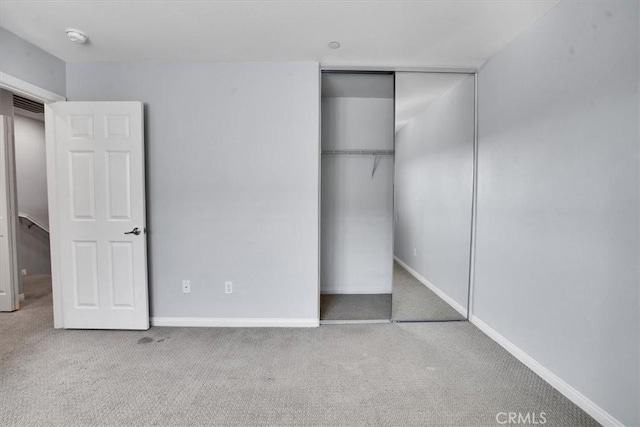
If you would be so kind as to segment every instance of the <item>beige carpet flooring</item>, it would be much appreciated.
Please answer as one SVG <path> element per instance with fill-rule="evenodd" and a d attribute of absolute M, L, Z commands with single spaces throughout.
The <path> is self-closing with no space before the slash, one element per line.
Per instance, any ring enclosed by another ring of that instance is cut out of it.
<path fill-rule="evenodd" d="M 297 426 L 497 426 L 496 415 L 500 412 L 546 412 L 546 426 L 593 426 L 597 423 L 468 322 L 329 325 L 311 329 L 263 328 L 152 328 L 148 331 L 53 330 L 51 295 L 40 296 L 16 313 L 0 313 L 0 424 L 52 426 L 134 425 Z"/>

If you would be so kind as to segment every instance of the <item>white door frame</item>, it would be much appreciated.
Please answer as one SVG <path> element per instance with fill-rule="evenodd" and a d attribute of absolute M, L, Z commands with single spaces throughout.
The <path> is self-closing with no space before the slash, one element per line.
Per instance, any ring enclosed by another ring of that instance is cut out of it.
<path fill-rule="evenodd" d="M 66 101 L 65 97 L 25 81 L 8 74 L 0 72 L 0 88 L 4 89 L 20 96 L 40 102 L 44 104 L 61 101 Z"/>
<path fill-rule="evenodd" d="M 6 273 L 5 278 L 9 278 L 5 296 L 10 302 L 4 301 L 1 308 L 4 311 L 13 311 L 19 309 L 19 295 L 20 277 L 18 271 L 18 242 L 17 238 L 18 226 L 18 214 L 16 181 L 14 132 L 12 117 L 5 115 L 0 115 L 0 131 L 3 142 L 0 146 L 0 164 L 7 167 L 2 172 L 1 182 L 3 187 L 0 191 L 5 198 L 3 210 L 5 217 L 2 221 L 7 223 L 4 235 L 6 242 L 0 250 L 2 253 L 0 263 L 5 263 Z"/>
<path fill-rule="evenodd" d="M 0 88 L 4 89 L 20 96 L 40 102 L 46 104 L 67 100 L 64 96 L 58 94 L 0 71 Z M 56 280 L 59 269 L 58 262 L 59 252 L 57 248 L 54 244 L 54 227 L 51 227 L 50 240 L 51 247 L 52 289 L 53 303 L 54 327 L 59 328 L 63 327 L 62 318 L 62 307 L 61 290 L 56 288 Z M 55 205 L 55 199 L 48 198 L 48 206 L 51 225 L 57 220 L 57 213 Z M 45 141 L 47 156 L 52 149 L 53 139 L 47 130 Z M 48 167 L 47 174 L 48 187 L 50 182 L 52 182 L 53 176 L 52 172 Z M 53 118 L 45 107 L 45 124 Z M 13 256 L 18 257 L 17 248 L 14 248 L 15 252 Z"/>
<path fill-rule="evenodd" d="M 64 328 L 63 315 L 62 290 L 58 281 L 60 274 L 60 259 L 59 238 L 58 234 L 59 230 L 59 217 L 57 209 L 57 192 L 55 186 L 55 179 L 56 175 L 55 162 L 48 159 L 55 159 L 55 147 L 54 128 L 52 125 L 54 118 L 53 110 L 45 104 L 45 138 L 46 164 L 48 200 L 50 249 L 51 265 L 52 291 L 54 328 Z"/>

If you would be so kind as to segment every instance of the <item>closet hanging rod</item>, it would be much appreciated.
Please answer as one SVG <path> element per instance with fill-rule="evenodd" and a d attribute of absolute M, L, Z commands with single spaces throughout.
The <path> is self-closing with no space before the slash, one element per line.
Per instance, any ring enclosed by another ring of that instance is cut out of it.
<path fill-rule="evenodd" d="M 321 154 L 334 155 L 393 155 L 395 151 L 391 150 L 323 150 Z"/>

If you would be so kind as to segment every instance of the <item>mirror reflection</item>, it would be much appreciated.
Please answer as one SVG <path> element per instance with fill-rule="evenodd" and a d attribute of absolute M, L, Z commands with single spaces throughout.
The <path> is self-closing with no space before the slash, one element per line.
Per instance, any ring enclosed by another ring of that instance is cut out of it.
<path fill-rule="evenodd" d="M 395 94 L 395 172 L 394 195 L 394 255 L 392 309 L 392 321 L 441 321 L 464 320 L 467 316 L 473 189 L 474 104 L 474 75 L 438 73 L 396 73 Z"/>

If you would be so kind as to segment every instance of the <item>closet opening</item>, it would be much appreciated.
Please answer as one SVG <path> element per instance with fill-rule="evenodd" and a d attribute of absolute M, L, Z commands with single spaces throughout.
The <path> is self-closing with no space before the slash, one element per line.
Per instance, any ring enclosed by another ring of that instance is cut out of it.
<path fill-rule="evenodd" d="M 391 317 L 393 274 L 393 208 L 394 142 L 394 74 L 387 72 L 324 72 L 322 76 L 321 181 L 321 295 L 320 318 L 322 323 L 341 322 L 389 322 Z"/>
<path fill-rule="evenodd" d="M 334 323 L 452 321 L 466 320 L 469 301 L 473 202 L 475 173 L 475 75 L 466 73 L 324 71 L 322 75 L 321 124 L 321 272 L 320 321 L 324 324 Z"/>

